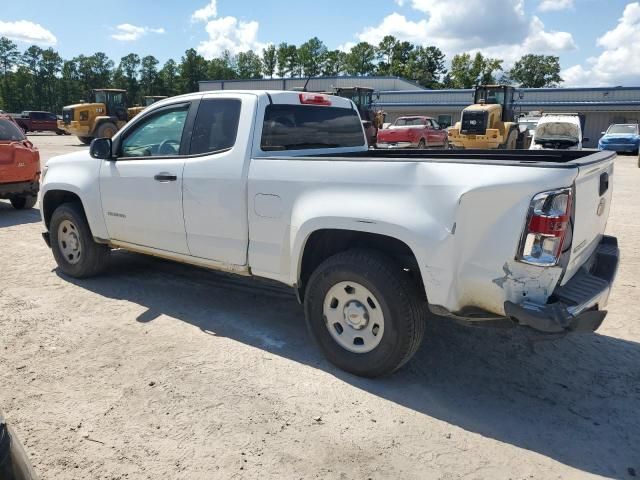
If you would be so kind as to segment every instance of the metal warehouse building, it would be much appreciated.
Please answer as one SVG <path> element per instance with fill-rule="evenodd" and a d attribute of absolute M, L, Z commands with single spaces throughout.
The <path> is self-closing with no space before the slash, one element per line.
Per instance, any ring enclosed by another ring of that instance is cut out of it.
<path fill-rule="evenodd" d="M 524 113 L 531 111 L 554 112 L 567 112 L 583 114 L 585 118 L 585 136 L 590 140 L 584 146 L 595 148 L 602 132 L 612 123 L 640 123 L 640 87 L 598 87 L 596 88 L 565 88 L 519 89 L 515 103 L 517 111 Z M 308 81 L 307 89 L 311 91 L 328 91 L 335 87 L 361 86 L 373 88 L 376 92 L 374 96 L 375 105 L 387 113 L 387 121 L 392 121 L 399 116 L 410 114 L 422 114 L 437 118 L 441 124 L 450 124 L 460 118 L 461 111 L 473 101 L 473 90 L 432 90 L 424 89 L 405 79 L 394 77 L 353 77 L 352 76 L 315 78 Z M 288 90 L 304 87 L 308 79 L 302 78 L 280 79 L 218 81 L 200 81 L 200 91 L 229 89 L 238 90 L 255 89 Z"/>

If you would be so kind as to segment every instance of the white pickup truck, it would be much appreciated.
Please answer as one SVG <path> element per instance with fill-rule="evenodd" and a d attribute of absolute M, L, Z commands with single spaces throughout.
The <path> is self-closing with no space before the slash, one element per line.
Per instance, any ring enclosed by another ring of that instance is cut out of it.
<path fill-rule="evenodd" d="M 612 195 L 611 183 L 615 154 L 608 152 L 552 151 L 375 151 L 367 148 L 360 118 L 351 100 L 305 92 L 227 91 L 191 94 L 157 102 L 131 121 L 112 139 L 95 139 L 90 150 L 50 159 L 45 169 L 40 203 L 46 239 L 62 272 L 77 279 L 98 274 L 106 266 L 110 249 L 119 248 L 219 270 L 275 280 L 294 288 L 304 306 L 309 331 L 330 361 L 355 375 L 376 376 L 390 373 L 408 361 L 420 345 L 429 313 L 471 322 L 507 321 L 545 332 L 594 331 L 602 323 L 619 256 L 616 238 L 604 236 Z"/>

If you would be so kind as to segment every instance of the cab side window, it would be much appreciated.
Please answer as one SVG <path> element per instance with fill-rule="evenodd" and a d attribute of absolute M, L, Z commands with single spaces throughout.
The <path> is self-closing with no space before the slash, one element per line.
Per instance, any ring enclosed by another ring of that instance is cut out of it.
<path fill-rule="evenodd" d="M 193 129 L 190 147 L 190 154 L 195 155 L 220 151 L 232 148 L 236 142 L 241 106 L 241 101 L 237 99 L 207 99 L 201 101 Z"/>
<path fill-rule="evenodd" d="M 142 157 L 175 156 L 180 154 L 182 143 L 182 136 L 190 104 L 164 109 L 142 120 L 129 131 L 122 142 L 120 157 Z"/>

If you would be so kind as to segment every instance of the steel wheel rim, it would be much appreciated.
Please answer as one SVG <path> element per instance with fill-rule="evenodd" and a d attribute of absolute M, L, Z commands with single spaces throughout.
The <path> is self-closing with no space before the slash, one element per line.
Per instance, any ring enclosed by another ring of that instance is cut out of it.
<path fill-rule="evenodd" d="M 336 284 L 330 288 L 325 297 L 323 308 L 323 317 L 325 321 L 325 325 L 333 339 L 343 348 L 351 352 L 361 354 L 370 352 L 378 346 L 384 334 L 384 316 L 380 302 L 370 290 L 356 282 L 343 281 Z"/>
<path fill-rule="evenodd" d="M 80 234 L 74 223 L 69 220 L 63 220 L 58 227 L 58 244 L 60 251 L 68 263 L 72 264 L 76 264 L 80 261 L 82 253 L 82 244 L 80 238 Z"/>

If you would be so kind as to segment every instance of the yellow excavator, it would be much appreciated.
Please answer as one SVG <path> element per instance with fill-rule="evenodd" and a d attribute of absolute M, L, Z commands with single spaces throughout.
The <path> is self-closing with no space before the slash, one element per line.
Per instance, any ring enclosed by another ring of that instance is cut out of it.
<path fill-rule="evenodd" d="M 519 142 L 520 132 L 515 116 L 514 105 L 516 90 L 513 86 L 499 85 L 484 85 L 475 87 L 474 98 L 474 104 L 464 109 L 462 113 L 461 120 L 449 129 L 449 145 L 455 149 L 516 149 Z"/>
<path fill-rule="evenodd" d="M 133 107 L 128 108 L 128 116 L 130 120 L 137 115 L 149 106 L 158 101 L 168 98 L 167 96 L 144 96 L 142 105 L 137 105 Z"/>
<path fill-rule="evenodd" d="M 127 99 L 127 91 L 118 89 L 93 89 L 90 101 L 63 107 L 62 120 L 58 120 L 58 128 L 66 133 L 77 136 L 81 142 L 88 145 L 95 138 L 112 138 L 116 132 L 126 124 L 129 119 Z"/>

